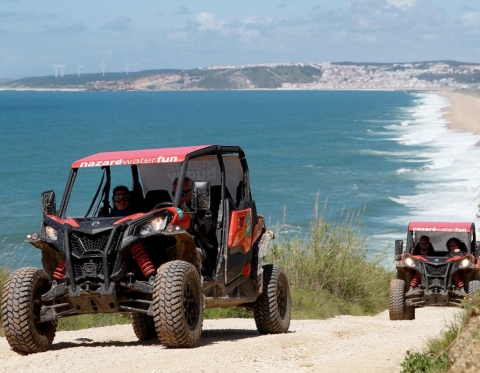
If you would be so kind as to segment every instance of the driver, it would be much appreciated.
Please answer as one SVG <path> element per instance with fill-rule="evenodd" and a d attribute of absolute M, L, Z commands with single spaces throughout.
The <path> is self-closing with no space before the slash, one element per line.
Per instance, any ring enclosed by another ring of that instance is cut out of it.
<path fill-rule="evenodd" d="M 130 190 L 125 186 L 121 185 L 114 188 L 112 198 L 114 206 L 112 210 L 110 215 L 114 217 L 129 216 L 132 212 L 130 201 Z"/>
<path fill-rule="evenodd" d="M 437 255 L 432 245 L 428 236 L 424 235 L 423 234 L 420 238 L 419 242 L 416 246 L 412 254 L 415 255 L 419 255 L 433 256 Z"/>

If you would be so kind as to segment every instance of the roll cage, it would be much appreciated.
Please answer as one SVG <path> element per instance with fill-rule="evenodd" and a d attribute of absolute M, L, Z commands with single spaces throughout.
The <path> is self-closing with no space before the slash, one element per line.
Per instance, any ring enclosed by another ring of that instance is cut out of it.
<path fill-rule="evenodd" d="M 439 253 L 446 254 L 448 251 L 445 245 L 450 238 L 455 237 L 461 240 L 465 245 L 468 253 L 475 255 L 476 251 L 476 239 L 475 224 L 470 222 L 414 222 L 409 222 L 407 234 L 407 243 L 405 252 L 412 253 L 415 247 L 420 240 L 420 237 L 424 235 L 428 236 L 436 252 Z"/>
<path fill-rule="evenodd" d="M 111 168 L 122 166 L 131 168 L 131 192 L 140 213 L 153 206 L 144 206 L 144 201 L 148 193 L 161 190 L 168 196 L 174 206 L 179 206 L 183 181 L 187 176 L 191 179 L 206 179 L 212 182 L 212 204 L 219 203 L 228 200 L 231 206 L 249 206 L 252 202 L 249 179 L 249 171 L 244 152 L 240 147 L 234 146 L 206 145 L 202 146 L 152 149 L 133 151 L 125 151 L 98 153 L 73 162 L 72 167 L 60 205 L 56 215 L 65 219 L 73 187 L 80 169 L 85 168 L 99 168 L 103 170 L 103 175 L 86 212 L 85 216 L 106 216 L 105 211 L 110 208 L 109 200 L 112 186 Z M 174 178 L 179 179 L 175 196 L 171 195 L 171 186 Z M 223 209 L 219 207 L 217 218 L 221 219 Z"/>

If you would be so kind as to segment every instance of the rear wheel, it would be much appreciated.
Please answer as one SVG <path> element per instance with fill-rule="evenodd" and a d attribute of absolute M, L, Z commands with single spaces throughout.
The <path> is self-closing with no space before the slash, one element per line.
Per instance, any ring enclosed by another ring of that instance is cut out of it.
<path fill-rule="evenodd" d="M 415 318 L 415 307 L 413 306 L 405 306 L 405 320 L 414 320 Z"/>
<path fill-rule="evenodd" d="M 468 298 L 472 298 L 475 293 L 479 290 L 480 290 L 480 281 L 478 280 L 473 280 L 469 282 L 468 287 Z"/>
<path fill-rule="evenodd" d="M 405 320 L 406 315 L 405 314 L 405 281 L 400 279 L 393 279 L 390 284 L 389 295 L 389 312 L 390 320 Z"/>
<path fill-rule="evenodd" d="M 153 339 L 157 337 L 157 335 L 155 327 L 154 318 L 151 316 L 141 313 L 134 312 L 132 315 L 132 324 L 134 332 L 137 338 L 142 341 Z"/>
<path fill-rule="evenodd" d="M 173 261 L 164 264 L 157 270 L 156 281 L 153 297 L 154 309 L 154 321 L 157 334 L 162 344 L 168 347 L 194 347 L 198 342 L 201 336 L 203 320 L 203 297 L 201 289 L 200 277 L 197 271 L 193 265 L 184 261 Z"/>
<path fill-rule="evenodd" d="M 280 267 L 272 265 L 265 265 L 263 268 L 263 291 L 258 297 L 256 301 L 253 305 L 254 315 L 255 322 L 258 330 L 261 334 L 271 334 L 286 333 L 289 329 L 291 317 L 291 300 L 290 289 L 287 277 Z"/>
<path fill-rule="evenodd" d="M 27 354 L 47 351 L 51 347 L 56 331 L 56 321 L 49 321 L 40 323 L 39 320 L 41 305 L 41 295 L 47 292 L 50 288 L 50 284 L 48 276 L 45 271 L 35 268 L 26 267 L 18 270 L 12 273 L 7 280 L 4 286 L 1 304 L 2 318 L 3 328 L 5 336 L 12 349 Z"/>

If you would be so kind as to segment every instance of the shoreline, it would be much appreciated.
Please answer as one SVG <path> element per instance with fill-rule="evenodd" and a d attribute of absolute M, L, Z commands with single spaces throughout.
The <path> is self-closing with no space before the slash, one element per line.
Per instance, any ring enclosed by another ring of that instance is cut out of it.
<path fill-rule="evenodd" d="M 455 130 L 472 133 L 476 135 L 480 135 L 480 93 L 474 92 L 443 91 L 438 93 L 439 95 L 448 99 L 450 104 L 444 108 L 444 112 L 443 116 L 447 122 L 447 128 L 451 130 Z M 480 147 L 480 140 L 476 145 Z"/>

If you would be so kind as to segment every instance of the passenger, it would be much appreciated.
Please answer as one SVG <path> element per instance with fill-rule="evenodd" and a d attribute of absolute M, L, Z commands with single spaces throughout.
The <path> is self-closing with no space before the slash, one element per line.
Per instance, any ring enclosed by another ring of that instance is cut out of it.
<path fill-rule="evenodd" d="M 419 255 L 434 256 L 437 254 L 434 249 L 432 245 L 428 236 L 424 235 L 422 235 L 413 252 L 413 255 Z"/>
<path fill-rule="evenodd" d="M 213 269 L 213 264 L 216 260 L 217 248 L 218 247 L 211 209 L 204 211 L 192 211 L 191 203 L 192 199 L 192 179 L 185 177 L 182 193 L 180 200 L 180 207 L 190 219 L 190 223 L 191 233 L 194 235 L 197 248 L 202 252 L 202 255 L 208 260 L 203 263 L 204 270 L 209 272 Z M 174 180 L 172 187 L 172 193 L 175 198 L 178 181 L 178 178 Z"/>
<path fill-rule="evenodd" d="M 447 240 L 446 246 L 449 251 L 446 256 L 459 256 L 467 254 L 467 249 L 465 244 L 459 239 L 455 237 L 453 237 Z M 456 287 L 460 290 L 464 292 L 464 282 L 463 277 L 458 271 L 452 275 L 452 280 Z"/>
<path fill-rule="evenodd" d="M 113 200 L 114 207 L 113 207 L 110 215 L 114 217 L 129 216 L 132 212 L 130 201 L 131 198 L 129 189 L 125 186 L 121 185 L 114 188 L 112 200 Z"/>
<path fill-rule="evenodd" d="M 209 241 L 211 241 L 211 234 L 213 230 L 213 221 L 212 214 L 210 210 L 193 212 L 191 207 L 192 193 L 192 181 L 189 177 L 185 177 L 184 184 L 182 190 L 182 194 L 180 200 L 180 206 L 187 214 L 194 226 L 193 228 L 198 231 L 199 231 L 208 238 Z M 179 179 L 175 179 L 172 186 L 172 193 L 175 198 L 175 196 L 178 180 Z"/>
<path fill-rule="evenodd" d="M 451 237 L 447 242 L 446 245 L 449 252 L 447 255 L 458 255 L 464 253 L 468 252 L 467 251 L 466 245 L 459 239 L 455 237 Z"/>

